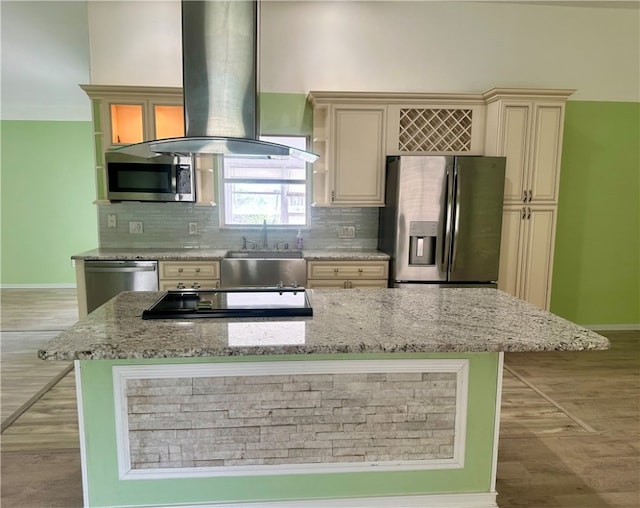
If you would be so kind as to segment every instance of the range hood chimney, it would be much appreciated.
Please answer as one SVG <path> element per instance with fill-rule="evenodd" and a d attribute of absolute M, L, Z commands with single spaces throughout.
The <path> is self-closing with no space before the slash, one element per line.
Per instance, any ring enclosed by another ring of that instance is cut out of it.
<path fill-rule="evenodd" d="M 230 156 L 283 158 L 294 157 L 310 162 L 317 160 L 318 155 L 282 145 L 258 140 L 259 111 L 258 94 L 258 2 L 253 0 L 182 0 L 182 29 L 183 85 L 186 137 L 150 141 L 127 146 L 117 151 L 147 158 L 162 154 L 188 156 L 203 154 L 218 154 Z"/>

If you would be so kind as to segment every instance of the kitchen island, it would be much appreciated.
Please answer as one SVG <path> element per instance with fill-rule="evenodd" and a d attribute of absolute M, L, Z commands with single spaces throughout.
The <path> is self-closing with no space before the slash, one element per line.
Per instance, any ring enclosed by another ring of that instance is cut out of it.
<path fill-rule="evenodd" d="M 42 359 L 75 359 L 82 452 L 84 497 L 86 506 L 238 505 L 245 506 L 424 506 L 497 507 L 495 483 L 503 351 L 566 351 L 607 349 L 607 339 L 499 291 L 488 289 L 424 289 L 309 290 L 313 317 L 169 320 L 142 320 L 140 316 L 162 293 L 122 293 L 49 343 L 39 354 Z"/>

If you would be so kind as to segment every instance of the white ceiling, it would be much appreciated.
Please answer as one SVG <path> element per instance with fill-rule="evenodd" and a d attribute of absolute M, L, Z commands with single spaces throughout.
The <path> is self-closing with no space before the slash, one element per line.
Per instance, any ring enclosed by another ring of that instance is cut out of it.
<path fill-rule="evenodd" d="M 568 0 L 564 1 L 554 0 L 493 0 L 492 3 L 505 3 L 543 5 L 553 5 L 567 7 L 582 7 L 605 8 L 639 9 L 640 9 L 640 0 L 628 0 L 624 1 L 620 0 Z"/>

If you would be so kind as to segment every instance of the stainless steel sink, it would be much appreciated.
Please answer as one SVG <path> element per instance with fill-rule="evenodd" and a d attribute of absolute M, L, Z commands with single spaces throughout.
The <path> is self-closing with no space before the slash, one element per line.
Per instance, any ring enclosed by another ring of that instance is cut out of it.
<path fill-rule="evenodd" d="M 239 250 L 237 251 L 228 251 L 225 258 L 240 259 L 302 259 L 303 257 L 301 251 L 289 251 L 285 250 L 281 251 L 277 250 Z"/>
<path fill-rule="evenodd" d="M 240 251 L 228 251 L 226 255 L 221 261 L 221 288 L 253 287 L 271 287 L 281 285 L 291 287 L 306 286 L 306 260 L 302 258 L 302 253 L 298 251 L 274 251 L 242 250 Z"/>

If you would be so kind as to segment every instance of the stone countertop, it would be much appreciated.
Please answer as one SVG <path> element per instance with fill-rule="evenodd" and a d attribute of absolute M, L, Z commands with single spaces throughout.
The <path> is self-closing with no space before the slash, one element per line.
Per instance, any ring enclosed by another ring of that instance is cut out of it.
<path fill-rule="evenodd" d="M 331 261 L 386 261 L 390 259 L 389 255 L 380 251 L 374 250 L 366 250 L 362 251 L 352 250 L 303 250 L 303 255 L 306 260 Z"/>
<path fill-rule="evenodd" d="M 166 358 L 253 355 L 360 353 L 437 352 L 486 352 L 569 351 L 607 349 L 610 345 L 606 338 L 500 291 L 492 289 L 426 288 L 387 289 L 307 290 L 314 313 L 313 317 L 290 318 L 261 318 L 169 320 L 141 320 L 142 311 L 152 305 L 164 293 L 158 292 L 125 292 L 112 299 L 48 343 L 38 354 L 43 360 Z"/>
<path fill-rule="evenodd" d="M 220 260 L 226 255 L 228 249 L 161 249 L 122 248 L 118 249 L 104 248 L 98 248 L 74 255 L 71 259 L 82 260 L 186 260 Z"/>
<path fill-rule="evenodd" d="M 161 260 L 188 261 L 221 260 L 229 250 L 236 251 L 240 249 L 139 249 L 120 249 L 98 248 L 74 255 L 71 259 L 80 260 Z M 371 250 L 348 250 L 302 250 L 303 257 L 308 260 L 344 261 L 348 260 L 359 261 L 382 261 L 389 260 L 389 255 L 379 251 Z"/>

